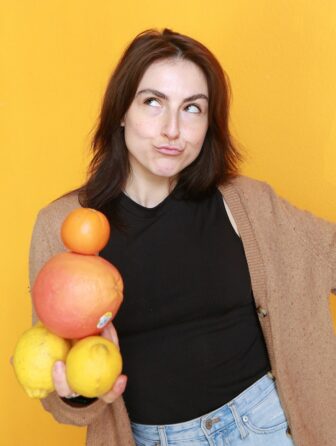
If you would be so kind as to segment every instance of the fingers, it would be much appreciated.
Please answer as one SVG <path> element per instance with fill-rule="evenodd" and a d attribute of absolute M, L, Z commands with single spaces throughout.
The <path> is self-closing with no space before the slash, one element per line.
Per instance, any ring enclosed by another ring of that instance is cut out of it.
<path fill-rule="evenodd" d="M 99 398 L 108 403 L 108 404 L 114 402 L 117 398 L 121 396 L 124 391 L 126 387 L 127 381 L 127 376 L 125 375 L 120 375 L 117 379 L 114 385 L 110 391 L 106 393 L 102 396 Z"/>
<path fill-rule="evenodd" d="M 117 333 L 115 328 L 112 322 L 105 326 L 101 334 L 101 336 L 111 341 L 120 349 L 119 346 L 119 342 Z"/>
<path fill-rule="evenodd" d="M 65 366 L 64 362 L 60 361 L 56 361 L 54 365 L 52 373 L 55 389 L 59 396 L 64 397 L 72 397 L 77 395 L 73 391 L 70 387 L 67 381 L 66 377 Z M 107 403 L 111 403 L 117 399 L 124 391 L 126 387 L 127 379 L 127 375 L 120 375 L 115 382 L 111 390 L 99 398 Z M 119 348 L 119 342 L 117 333 L 115 328 L 113 324 L 109 323 L 102 331 L 101 336 L 111 341 Z"/>
<path fill-rule="evenodd" d="M 67 382 L 65 370 L 65 364 L 61 361 L 57 361 L 54 365 L 52 373 L 55 389 L 59 396 L 67 398 L 77 396 L 70 387 Z M 115 401 L 118 397 L 122 395 L 126 387 L 127 381 L 127 375 L 120 375 L 115 382 L 111 390 L 99 398 L 109 404 Z"/>
<path fill-rule="evenodd" d="M 67 382 L 65 370 L 65 366 L 64 362 L 60 361 L 56 361 L 53 368 L 52 373 L 55 389 L 59 396 L 64 397 L 70 397 L 77 396 L 69 386 Z"/>

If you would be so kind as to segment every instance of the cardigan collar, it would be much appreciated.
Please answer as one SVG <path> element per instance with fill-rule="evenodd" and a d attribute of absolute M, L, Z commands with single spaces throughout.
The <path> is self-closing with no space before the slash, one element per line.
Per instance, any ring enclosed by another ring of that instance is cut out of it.
<path fill-rule="evenodd" d="M 244 202 L 245 198 L 241 189 L 235 184 L 239 182 L 239 177 L 219 187 L 218 187 L 229 208 L 236 223 L 243 245 L 248 265 L 255 302 L 257 307 L 266 307 L 266 279 L 264 263 L 259 247 L 255 232 L 246 208 Z"/>

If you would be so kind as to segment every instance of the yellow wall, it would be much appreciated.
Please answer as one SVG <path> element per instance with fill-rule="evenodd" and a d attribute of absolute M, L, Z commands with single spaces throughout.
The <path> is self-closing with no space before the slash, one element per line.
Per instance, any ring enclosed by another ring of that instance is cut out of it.
<path fill-rule="evenodd" d="M 336 221 L 336 113 L 336 3 L 332 0 L 317 1 L 309 0 L 192 0 L 148 1 L 125 0 L 121 2 L 110 0 L 0 0 L 0 114 L 1 148 L 0 178 L 2 194 L 1 241 L 2 247 L 0 333 L 1 363 L 0 446 L 84 445 L 84 430 L 56 424 L 40 407 L 40 403 L 29 399 L 16 382 L 8 362 L 18 336 L 30 325 L 27 254 L 32 226 L 38 209 L 59 195 L 79 184 L 84 177 L 90 131 L 95 121 L 107 79 L 122 50 L 135 34 L 149 27 L 169 27 L 199 39 L 213 50 L 230 76 L 233 90 L 232 129 L 248 154 L 243 173 L 268 181 L 284 196 L 299 206 Z"/>

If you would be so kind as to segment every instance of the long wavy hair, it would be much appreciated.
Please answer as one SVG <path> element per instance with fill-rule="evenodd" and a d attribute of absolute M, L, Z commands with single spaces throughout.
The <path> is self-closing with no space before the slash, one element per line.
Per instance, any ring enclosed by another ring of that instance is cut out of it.
<path fill-rule="evenodd" d="M 219 185 L 238 175 L 238 166 L 244 157 L 235 146 L 229 131 L 229 116 L 230 86 L 228 78 L 215 56 L 201 43 L 187 36 L 165 29 L 161 32 L 151 28 L 137 35 L 124 52 L 108 83 L 96 129 L 92 141 L 92 159 L 90 163 L 86 182 L 77 191 L 82 206 L 100 209 L 120 196 L 130 172 L 130 165 L 121 122 L 133 100 L 138 86 L 146 70 L 153 62 L 164 59 L 181 58 L 195 63 L 203 72 L 207 81 L 209 94 L 208 117 L 209 125 L 201 151 L 197 159 L 180 172 L 173 192 L 183 198 L 197 199 Z"/>

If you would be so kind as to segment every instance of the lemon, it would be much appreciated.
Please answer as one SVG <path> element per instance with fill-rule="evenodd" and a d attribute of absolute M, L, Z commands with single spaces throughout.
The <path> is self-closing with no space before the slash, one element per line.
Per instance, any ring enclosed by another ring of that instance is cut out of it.
<path fill-rule="evenodd" d="M 68 384 L 74 392 L 89 398 L 98 397 L 109 391 L 112 387 L 116 379 L 120 374 L 122 370 L 122 358 L 120 352 L 114 343 L 100 336 L 90 336 L 80 340 L 73 346 L 68 355 L 66 361 L 66 372 Z"/>
<path fill-rule="evenodd" d="M 70 348 L 70 343 L 64 339 L 52 333 L 39 322 L 31 328 L 25 331 L 20 337 L 16 345 L 13 357 L 13 364 L 15 373 L 18 380 L 30 398 L 43 398 L 53 391 L 54 387 L 52 377 L 52 368 L 56 360 L 65 361 L 67 355 Z"/>

